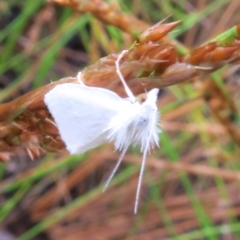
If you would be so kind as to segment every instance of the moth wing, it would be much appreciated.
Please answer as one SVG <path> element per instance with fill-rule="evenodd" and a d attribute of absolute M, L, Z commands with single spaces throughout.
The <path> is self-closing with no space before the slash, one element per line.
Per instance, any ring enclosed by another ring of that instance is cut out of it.
<path fill-rule="evenodd" d="M 109 123 L 112 117 L 116 115 L 119 108 L 121 108 L 123 100 L 118 95 L 111 91 L 105 89 L 85 86 L 71 83 L 67 83 L 56 86 L 45 95 L 44 101 L 56 123 L 61 137 L 65 144 L 68 151 L 72 154 L 82 153 L 88 150 L 96 147 L 108 141 L 106 127 Z"/>

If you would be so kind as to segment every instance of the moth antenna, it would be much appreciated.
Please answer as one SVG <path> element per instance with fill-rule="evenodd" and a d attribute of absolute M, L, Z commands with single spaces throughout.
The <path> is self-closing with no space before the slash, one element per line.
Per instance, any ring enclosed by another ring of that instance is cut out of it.
<path fill-rule="evenodd" d="M 195 69 L 204 70 L 211 70 L 214 68 L 212 67 L 211 67 L 197 66 L 193 65 L 193 66 Z"/>
<path fill-rule="evenodd" d="M 129 50 L 123 50 L 119 56 L 118 57 L 115 63 L 116 67 L 116 71 L 121 81 L 128 96 L 132 102 L 135 102 L 136 100 L 132 92 L 126 83 L 126 82 L 120 70 L 119 63 L 122 58 L 128 51 Z"/>
<path fill-rule="evenodd" d="M 105 192 L 111 181 L 116 172 L 120 165 L 126 152 L 128 148 L 128 145 L 122 152 L 114 168 L 108 178 L 105 184 L 102 192 Z"/>

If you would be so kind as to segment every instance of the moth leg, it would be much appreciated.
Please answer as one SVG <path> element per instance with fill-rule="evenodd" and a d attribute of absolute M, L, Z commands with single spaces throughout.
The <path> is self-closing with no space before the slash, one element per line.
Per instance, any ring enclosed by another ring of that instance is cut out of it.
<path fill-rule="evenodd" d="M 77 77 L 78 83 L 81 85 L 86 86 L 84 82 L 82 81 L 81 76 L 81 72 L 78 72 Z"/>

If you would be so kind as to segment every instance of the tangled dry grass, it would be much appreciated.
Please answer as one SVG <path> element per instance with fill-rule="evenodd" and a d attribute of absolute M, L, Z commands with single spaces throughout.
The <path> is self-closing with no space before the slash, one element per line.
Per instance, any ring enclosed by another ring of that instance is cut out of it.
<path fill-rule="evenodd" d="M 112 146 L 105 146 L 86 155 L 82 164 L 80 157 L 60 158 L 58 162 L 52 161 L 42 161 L 26 162 L 28 167 L 11 179 L 3 178 L 0 189 L 3 194 L 15 193 L 12 198 L 21 203 L 20 210 L 16 208 L 9 216 L 9 205 L 4 202 L 0 217 L 4 222 L 5 229 L 11 229 L 11 225 L 17 222 L 20 230 L 13 232 L 22 239 L 138 239 L 238 239 L 240 233 L 238 227 L 240 213 L 239 202 L 239 180 L 238 157 L 240 144 L 239 123 L 238 118 L 239 106 L 238 81 L 227 81 L 232 75 L 237 74 L 237 65 L 240 59 L 240 24 L 235 25 L 207 42 L 195 44 L 191 49 L 167 36 L 179 25 L 181 28 L 182 21 L 164 21 L 151 26 L 133 14 L 124 13 L 119 6 L 99 0 L 87 1 L 65 0 L 54 0 L 42 7 L 33 25 L 34 33 L 25 52 L 31 57 L 32 47 L 38 37 L 37 33 L 53 14 L 52 9 L 56 7 L 73 9 L 67 22 L 51 41 L 53 42 L 81 16 L 90 13 L 102 24 L 96 32 L 104 33 L 99 30 L 106 24 L 114 25 L 131 38 L 126 37 L 121 49 L 108 42 L 97 46 L 111 53 L 100 59 L 97 54 L 96 42 L 92 41 L 90 52 L 92 63 L 83 69 L 82 74 L 85 84 L 109 89 L 124 97 L 124 91 L 116 73 L 115 62 L 122 49 L 130 49 L 120 62 L 120 70 L 134 94 L 140 94 L 155 87 L 164 88 L 176 85 L 180 88 L 165 92 L 158 100 L 159 107 L 168 106 L 168 110 L 163 111 L 161 122 L 169 136 L 164 133 L 161 138 L 162 149 L 153 156 L 148 158 L 146 180 L 143 189 L 142 203 L 143 207 L 138 218 L 132 214 L 134 198 L 138 175 L 138 171 L 134 166 L 140 164 L 141 158 L 131 152 L 123 159 L 127 163 L 134 163 L 133 167 L 126 167 L 113 183 L 113 187 L 105 194 L 101 194 L 101 187 L 95 187 L 118 158 L 118 153 L 112 153 Z M 9 163 L 15 162 L 18 170 L 19 165 L 15 158 L 19 156 L 19 149 L 25 149 L 31 158 L 35 159 L 49 152 L 58 152 L 66 148 L 60 138 L 56 126 L 43 101 L 45 93 L 58 84 L 68 82 L 77 83 L 76 77 L 66 77 L 38 88 L 0 105 L 0 160 Z M 237 1 L 233 1 L 227 5 L 226 13 L 232 13 L 232 19 L 238 19 L 234 9 L 238 9 Z M 185 43 L 189 46 L 195 35 L 199 37 L 195 27 L 187 33 Z M 68 173 L 58 174 L 55 170 L 68 168 Z M 40 163 L 44 164 L 29 169 L 30 164 Z M 195 8 L 207 7 L 199 1 Z M 37 60 L 33 64 L 32 73 L 39 64 Z M 21 221 L 27 217 L 21 211 L 30 216 L 26 222 Z M 219 24 L 214 29 L 220 28 L 220 23 L 225 26 L 219 18 Z M 219 69 L 226 68 L 224 72 L 216 73 Z M 226 17 L 224 10 L 218 10 Z M 53 159 L 53 154 L 46 157 Z"/>

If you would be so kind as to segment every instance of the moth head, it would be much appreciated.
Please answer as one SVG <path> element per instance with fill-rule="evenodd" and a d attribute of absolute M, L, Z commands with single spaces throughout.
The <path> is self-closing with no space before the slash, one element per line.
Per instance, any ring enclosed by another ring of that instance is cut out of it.
<path fill-rule="evenodd" d="M 147 93 L 147 97 L 145 103 L 144 101 L 143 105 L 153 105 L 151 106 L 155 105 L 156 107 L 157 96 L 158 98 L 159 89 L 155 88 L 153 89 Z"/>

